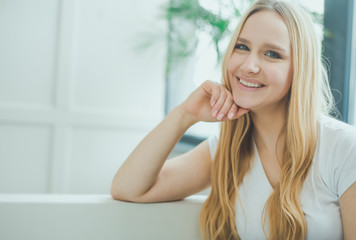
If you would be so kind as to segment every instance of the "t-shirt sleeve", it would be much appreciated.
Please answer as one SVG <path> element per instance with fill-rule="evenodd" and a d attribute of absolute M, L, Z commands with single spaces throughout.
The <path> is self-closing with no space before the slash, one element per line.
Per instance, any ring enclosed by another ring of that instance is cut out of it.
<path fill-rule="evenodd" d="M 343 125 L 343 127 L 339 128 L 324 136 L 324 141 L 328 143 L 321 149 L 323 157 L 325 161 L 322 167 L 324 168 L 323 175 L 330 190 L 340 198 L 345 191 L 354 183 L 356 182 L 356 128 L 349 126 Z"/>
<path fill-rule="evenodd" d="M 335 178 L 338 196 L 340 198 L 345 191 L 354 183 L 356 182 L 356 146 L 354 143 L 352 146 L 353 149 L 349 149 L 348 153 L 337 165 L 335 169 Z"/>
<path fill-rule="evenodd" d="M 208 143 L 211 156 L 211 157 L 213 160 L 216 152 L 219 136 L 218 134 L 213 134 L 215 135 L 211 135 L 208 139 Z"/>

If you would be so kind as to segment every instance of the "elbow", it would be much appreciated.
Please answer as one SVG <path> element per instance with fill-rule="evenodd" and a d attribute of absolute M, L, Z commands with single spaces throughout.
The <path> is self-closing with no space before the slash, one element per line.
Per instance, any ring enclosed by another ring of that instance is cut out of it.
<path fill-rule="evenodd" d="M 117 190 L 117 187 L 116 189 L 113 185 L 110 192 L 112 198 L 115 200 L 122 201 L 128 201 L 121 193 L 120 195 L 120 191 Z"/>
<path fill-rule="evenodd" d="M 114 200 L 124 201 L 124 199 L 122 195 L 119 190 L 119 187 L 117 186 L 113 183 L 112 184 L 110 192 L 111 196 Z"/>
<path fill-rule="evenodd" d="M 112 198 L 115 200 L 127 202 L 139 202 L 137 201 L 133 198 L 124 193 L 117 188 L 119 187 L 116 187 L 112 186 L 110 193 Z"/>
<path fill-rule="evenodd" d="M 115 200 L 121 200 L 120 195 L 116 194 L 118 193 L 116 192 L 112 190 L 111 189 L 110 195 L 111 193 L 111 197 Z"/>
<path fill-rule="evenodd" d="M 125 183 L 121 181 L 113 181 L 110 191 L 111 197 L 115 200 L 129 202 L 142 203 L 147 202 L 147 196 L 146 198 L 147 193 L 142 193 L 138 191 L 135 187 L 130 184 Z"/>
<path fill-rule="evenodd" d="M 130 196 L 129 194 L 125 194 L 121 192 L 116 189 L 112 188 L 110 193 L 113 199 L 119 201 L 127 202 L 138 203 L 145 203 L 150 202 L 142 196 Z"/>

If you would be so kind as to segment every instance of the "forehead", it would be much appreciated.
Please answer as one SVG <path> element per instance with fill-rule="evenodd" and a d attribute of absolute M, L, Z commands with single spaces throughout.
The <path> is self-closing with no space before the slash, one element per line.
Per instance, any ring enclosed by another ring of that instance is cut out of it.
<path fill-rule="evenodd" d="M 244 25 L 240 34 L 240 37 L 245 39 L 256 45 L 263 44 L 274 44 L 279 45 L 289 50 L 290 46 L 290 42 L 288 30 L 286 25 L 283 19 L 279 14 L 274 11 L 270 10 L 262 10 L 251 15 L 246 21 Z"/>

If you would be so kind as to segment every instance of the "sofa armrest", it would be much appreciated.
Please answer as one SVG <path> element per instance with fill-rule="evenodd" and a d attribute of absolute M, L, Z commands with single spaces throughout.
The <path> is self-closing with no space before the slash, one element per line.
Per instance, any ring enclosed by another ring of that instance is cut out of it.
<path fill-rule="evenodd" d="M 125 239 L 166 240 L 188 240 L 201 239 L 199 224 L 199 218 L 201 207 L 207 196 L 192 196 L 180 201 L 161 203 L 155 203 L 145 204 L 124 202 L 113 200 L 110 195 L 70 195 L 48 194 L 0 194 L 0 239 L 9 239 L 13 240 L 32 239 L 42 240 L 54 239 L 69 240 L 73 239 L 98 240 Z"/>

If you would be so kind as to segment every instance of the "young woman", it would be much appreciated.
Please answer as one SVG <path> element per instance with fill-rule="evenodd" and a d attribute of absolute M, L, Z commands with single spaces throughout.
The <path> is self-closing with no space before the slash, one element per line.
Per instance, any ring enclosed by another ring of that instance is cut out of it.
<path fill-rule="evenodd" d="M 333 102 L 322 65 L 321 49 L 309 17 L 303 10 L 285 1 L 261 0 L 254 4 L 242 19 L 231 40 L 223 61 L 223 85 L 209 81 L 205 82 L 177 107 L 138 145 L 119 170 L 114 178 L 111 191 L 113 198 L 126 201 L 143 202 L 171 201 L 184 198 L 211 186 L 211 192 L 201 211 L 201 229 L 203 239 L 356 239 L 356 129 L 327 116 Z M 222 121 L 219 136 L 213 136 L 189 152 L 166 162 L 167 157 L 186 130 L 198 121 Z"/>

